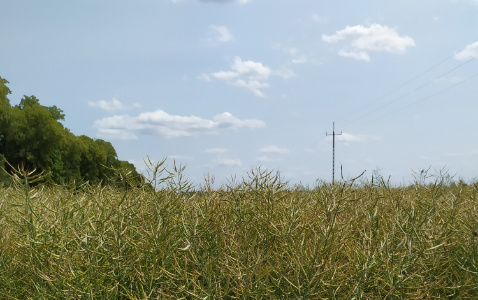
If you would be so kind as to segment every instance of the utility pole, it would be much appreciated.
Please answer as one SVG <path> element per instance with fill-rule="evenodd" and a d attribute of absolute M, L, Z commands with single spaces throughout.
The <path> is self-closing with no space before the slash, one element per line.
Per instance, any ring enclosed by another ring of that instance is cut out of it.
<path fill-rule="evenodd" d="M 333 121 L 333 130 L 332 134 L 330 134 L 326 133 L 326 136 L 328 136 L 332 135 L 333 139 L 333 150 L 332 167 L 332 184 L 334 184 L 335 180 L 334 181 L 335 173 L 335 135 L 342 135 L 342 132 L 339 133 L 341 134 L 335 133 L 335 124 Z"/>

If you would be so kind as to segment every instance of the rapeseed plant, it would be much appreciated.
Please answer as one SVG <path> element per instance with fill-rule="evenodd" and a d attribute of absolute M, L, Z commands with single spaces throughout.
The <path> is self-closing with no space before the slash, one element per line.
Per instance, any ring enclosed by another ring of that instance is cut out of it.
<path fill-rule="evenodd" d="M 393 187 L 379 176 L 370 181 L 353 179 L 335 184 L 319 183 L 312 189 L 291 187 L 280 179 L 279 174 L 259 168 L 251 170 L 243 180 L 235 180 L 216 189 L 211 188 L 213 181 L 208 175 L 203 186 L 195 187 L 188 180 L 183 166 L 174 164 L 170 171 L 164 162 L 153 163 L 148 159 L 151 175 L 142 186 L 128 184 L 128 174 L 123 175 L 124 185 L 83 185 L 81 189 L 73 190 L 67 186 L 43 185 L 30 186 L 32 173 L 18 168 L 22 182 L 0 189 L 0 297 L 8 299 L 122 299 L 311 298 L 351 299 L 440 298 L 472 299 L 478 297 L 478 232 L 477 218 L 478 184 L 453 184 L 440 174 L 430 184 L 420 180 L 409 186 Z"/>

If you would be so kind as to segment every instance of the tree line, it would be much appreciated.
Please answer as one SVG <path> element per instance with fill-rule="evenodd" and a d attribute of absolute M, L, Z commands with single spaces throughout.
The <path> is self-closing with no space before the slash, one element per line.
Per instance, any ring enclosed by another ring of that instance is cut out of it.
<path fill-rule="evenodd" d="M 126 174 L 135 180 L 143 180 L 142 176 L 136 170 L 133 164 L 118 159 L 116 151 L 110 142 L 99 139 L 93 139 L 84 135 L 76 136 L 60 122 L 65 120 L 65 115 L 61 109 L 55 106 L 43 106 L 35 96 L 24 96 L 18 105 L 12 106 L 8 97 L 11 92 L 7 85 L 8 81 L 0 76 L 0 167 L 9 173 L 15 168 L 21 167 L 27 170 L 48 174 L 48 178 L 58 184 L 86 182 L 94 184 L 118 179 L 118 174 Z M 4 180 L 8 176 L 1 171 L 0 180 Z"/>

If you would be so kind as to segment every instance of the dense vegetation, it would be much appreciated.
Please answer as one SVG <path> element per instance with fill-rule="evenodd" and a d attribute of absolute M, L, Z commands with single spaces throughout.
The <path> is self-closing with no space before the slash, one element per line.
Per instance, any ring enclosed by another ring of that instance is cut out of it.
<path fill-rule="evenodd" d="M 141 178 L 134 166 L 126 161 L 120 161 L 112 144 L 100 139 L 95 140 L 86 136 L 76 136 L 61 124 L 65 117 L 62 110 L 55 106 L 47 107 L 40 104 L 39 100 L 34 96 L 24 96 L 18 105 L 11 106 L 8 96 L 11 92 L 7 86 L 8 81 L 0 77 L 0 167 L 6 168 L 8 172 L 12 173 L 12 167 L 21 166 L 29 170 L 34 170 L 39 173 L 49 174 L 51 180 L 56 183 L 78 183 L 86 181 L 91 183 L 106 182 L 116 175 L 114 169 L 133 173 L 139 182 Z M 0 180 L 5 179 L 5 175 L 1 174 Z"/>
<path fill-rule="evenodd" d="M 478 184 L 451 183 L 438 176 L 434 182 L 424 185 L 420 179 L 415 185 L 391 188 L 382 178 L 358 183 L 351 181 L 334 185 L 320 184 L 313 189 L 291 188 L 270 171 L 253 170 L 241 181 L 233 181 L 219 189 L 211 189 L 208 180 L 194 191 L 183 175 L 181 166 L 160 174 L 164 169 L 162 165 L 152 165 L 149 185 L 160 183 L 158 191 L 135 185 L 127 189 L 106 185 L 83 185 L 81 190 L 52 185 L 29 187 L 28 182 L 42 178 L 17 169 L 14 186 L 0 190 L 0 297 L 7 299 L 258 299 L 427 299 L 431 298 L 478 299 Z M 130 186 L 129 177 L 123 177 L 123 186 Z"/>

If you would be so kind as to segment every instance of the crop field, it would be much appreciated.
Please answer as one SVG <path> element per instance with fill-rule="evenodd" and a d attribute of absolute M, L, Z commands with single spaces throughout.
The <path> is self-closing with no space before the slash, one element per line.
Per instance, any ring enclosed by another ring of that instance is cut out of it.
<path fill-rule="evenodd" d="M 0 188 L 0 298 L 5 299 L 266 299 L 429 299 L 441 298 L 478 299 L 478 183 L 451 183 L 438 176 L 426 184 L 420 181 L 405 187 L 391 187 L 381 176 L 370 180 L 347 180 L 333 185 L 321 183 L 312 188 L 293 187 L 281 181 L 275 173 L 259 169 L 252 170 L 243 178 L 212 190 L 209 178 L 199 187 L 192 187 L 184 177 L 181 167 L 161 178 L 158 164 L 148 184 L 130 184 L 127 174 L 117 185 L 92 185 L 63 186 L 48 184 L 29 184 L 42 178 L 19 169 L 13 183 Z"/>

